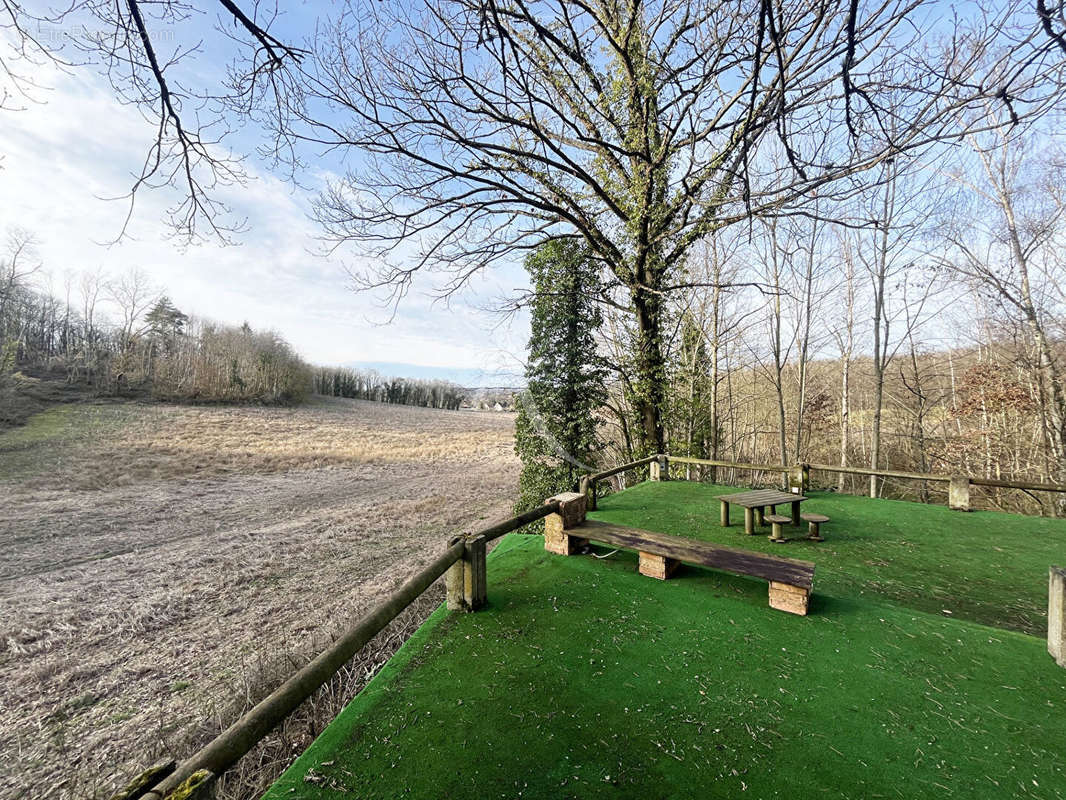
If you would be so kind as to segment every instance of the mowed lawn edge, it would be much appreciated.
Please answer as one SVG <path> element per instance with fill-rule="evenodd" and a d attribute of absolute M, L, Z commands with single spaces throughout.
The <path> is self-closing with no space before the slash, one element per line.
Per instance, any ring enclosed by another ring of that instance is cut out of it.
<path fill-rule="evenodd" d="M 512 535 L 489 558 L 489 608 L 476 614 L 450 615 L 440 608 L 267 794 L 266 798 L 403 797 L 733 796 L 750 790 L 753 796 L 912 796 L 967 791 L 982 797 L 1066 797 L 1062 741 L 1066 740 L 1066 671 L 1055 666 L 1038 637 L 896 606 L 880 598 L 835 596 L 805 619 L 769 610 L 765 582 L 687 567 L 666 584 L 636 575 L 633 554 L 564 558 L 544 553 L 540 538 Z M 605 502 L 601 517 L 626 493 Z"/>

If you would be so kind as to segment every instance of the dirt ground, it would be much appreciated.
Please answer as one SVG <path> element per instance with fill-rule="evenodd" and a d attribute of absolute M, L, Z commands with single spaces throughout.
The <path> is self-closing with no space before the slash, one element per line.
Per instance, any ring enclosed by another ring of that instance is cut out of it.
<path fill-rule="evenodd" d="M 331 399 L 297 409 L 205 408 L 142 404 L 80 404 L 53 409 L 0 436 L 0 724 L 0 798 L 98 798 L 162 754 L 181 757 L 314 650 L 439 551 L 449 535 L 509 516 L 519 467 L 512 450 L 513 418 L 504 414 L 437 411 Z"/>

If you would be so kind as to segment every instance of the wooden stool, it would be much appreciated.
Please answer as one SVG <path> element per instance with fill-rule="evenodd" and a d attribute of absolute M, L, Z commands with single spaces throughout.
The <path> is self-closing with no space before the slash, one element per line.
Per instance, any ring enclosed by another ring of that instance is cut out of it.
<path fill-rule="evenodd" d="M 775 514 L 771 515 L 766 515 L 765 520 L 772 524 L 772 533 L 768 538 L 772 541 L 779 543 L 783 543 L 787 541 L 783 534 L 782 525 L 791 524 L 792 520 L 790 516 L 778 515 Z"/>
<path fill-rule="evenodd" d="M 810 513 L 801 514 L 802 519 L 808 522 L 808 539 L 814 541 L 824 541 L 824 539 L 820 534 L 820 524 L 829 521 L 829 517 L 820 514 Z"/>

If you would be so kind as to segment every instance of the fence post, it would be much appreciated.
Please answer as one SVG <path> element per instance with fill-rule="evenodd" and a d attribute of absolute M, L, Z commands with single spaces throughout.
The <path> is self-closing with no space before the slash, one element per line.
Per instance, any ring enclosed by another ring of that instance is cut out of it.
<path fill-rule="evenodd" d="M 970 511 L 970 482 L 968 476 L 964 475 L 954 475 L 949 478 L 948 495 L 948 504 L 950 509 L 961 511 Z"/>
<path fill-rule="evenodd" d="M 477 611 L 484 607 L 487 597 L 486 542 L 484 536 L 462 537 L 464 541 L 464 553 L 462 558 L 454 563 L 446 574 L 447 606 L 448 610 Z"/>
<path fill-rule="evenodd" d="M 1048 650 L 1059 666 L 1066 667 L 1066 568 L 1051 566 L 1049 570 Z"/>
<path fill-rule="evenodd" d="M 655 459 L 649 463 L 649 480 L 654 481 L 662 481 L 669 480 L 668 461 L 668 457 L 663 454 L 658 454 Z"/>
<path fill-rule="evenodd" d="M 809 464 L 803 463 L 799 463 L 792 466 L 789 471 L 787 476 L 788 484 L 788 489 L 791 493 L 798 494 L 804 494 L 809 488 L 809 478 L 810 468 Z"/>

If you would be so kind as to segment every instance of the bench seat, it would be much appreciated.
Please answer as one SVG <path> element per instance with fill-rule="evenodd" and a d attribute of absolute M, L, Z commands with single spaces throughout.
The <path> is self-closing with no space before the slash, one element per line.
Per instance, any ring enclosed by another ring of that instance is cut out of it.
<path fill-rule="evenodd" d="M 575 539 L 594 541 L 614 547 L 636 551 L 640 554 L 642 574 L 666 580 L 680 562 L 768 580 L 770 607 L 800 615 L 807 613 L 815 566 L 813 562 L 768 555 L 693 539 L 632 528 L 599 521 L 588 520 L 564 532 Z"/>

